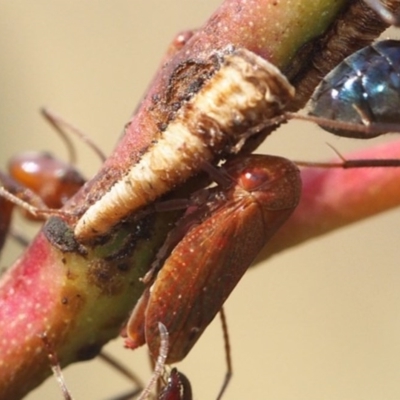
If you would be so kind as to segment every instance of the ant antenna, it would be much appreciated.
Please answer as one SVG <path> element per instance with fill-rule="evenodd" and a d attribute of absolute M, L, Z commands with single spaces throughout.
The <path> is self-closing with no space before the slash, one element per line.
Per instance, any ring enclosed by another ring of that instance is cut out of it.
<path fill-rule="evenodd" d="M 143 390 L 138 400 L 144 400 L 148 398 L 152 389 L 155 385 L 160 376 L 162 375 L 167 357 L 169 348 L 169 335 L 167 329 L 163 323 L 159 322 L 158 326 L 160 333 L 160 346 L 159 353 L 154 369 L 151 379 Z"/>
<path fill-rule="evenodd" d="M 63 394 L 64 400 L 73 400 L 71 393 L 67 387 L 65 381 L 64 377 L 62 373 L 59 361 L 56 353 L 53 346 L 52 346 L 46 333 L 39 335 L 39 336 L 43 343 L 46 349 L 50 363 L 51 368 L 56 379 L 60 387 Z"/>
<path fill-rule="evenodd" d="M 78 128 L 72 124 L 66 121 L 60 116 L 46 108 L 43 108 L 40 110 L 42 115 L 48 122 L 56 131 L 60 136 L 65 143 L 68 151 L 69 157 L 69 161 L 72 165 L 76 164 L 76 152 L 74 147 L 69 136 L 62 127 L 68 128 L 70 132 L 74 134 L 89 147 L 94 151 L 102 162 L 106 161 L 106 157 L 104 153 L 91 139 L 91 138 Z"/>
<path fill-rule="evenodd" d="M 43 203 L 41 207 L 34 206 L 15 195 L 10 192 L 2 186 L 0 186 L 0 196 L 4 198 L 19 207 L 27 211 L 27 212 L 35 217 L 50 215 L 58 215 L 62 217 L 68 216 L 68 214 L 62 211 L 47 208 Z M 35 201 L 41 198 L 34 196 Z"/>

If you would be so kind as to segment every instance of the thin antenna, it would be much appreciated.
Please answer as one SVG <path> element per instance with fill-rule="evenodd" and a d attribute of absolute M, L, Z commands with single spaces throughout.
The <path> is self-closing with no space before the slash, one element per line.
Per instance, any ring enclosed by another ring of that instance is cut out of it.
<path fill-rule="evenodd" d="M 69 161 L 72 165 L 76 165 L 76 152 L 74 147 L 69 136 L 62 127 L 66 127 L 70 132 L 74 134 L 96 153 L 102 163 L 106 160 L 106 156 L 102 150 L 91 140 L 91 138 L 78 128 L 72 124 L 66 121 L 60 116 L 46 108 L 43 108 L 40 110 L 43 117 L 53 126 L 56 131 L 60 136 L 65 143 L 68 151 L 69 157 Z"/>
<path fill-rule="evenodd" d="M 50 342 L 46 333 L 39 335 L 39 336 L 43 343 L 46 349 L 50 363 L 51 368 L 56 379 L 61 389 L 63 396 L 65 400 L 73 400 L 71 393 L 67 387 L 64 377 L 62 373 L 59 361 L 56 353 L 53 346 Z"/>
<path fill-rule="evenodd" d="M 163 372 L 169 348 L 169 335 L 167 329 L 163 323 L 159 322 L 158 326 L 160 333 L 160 348 L 159 353 L 154 369 L 151 379 L 143 390 L 138 400 L 143 400 L 147 399 L 151 391 L 155 385 L 157 381 Z"/>

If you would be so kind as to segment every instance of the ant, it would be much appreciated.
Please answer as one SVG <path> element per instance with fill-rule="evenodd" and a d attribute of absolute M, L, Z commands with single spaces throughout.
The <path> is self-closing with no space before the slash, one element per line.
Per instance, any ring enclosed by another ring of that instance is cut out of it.
<path fill-rule="evenodd" d="M 43 221 L 46 214 L 57 214 L 59 209 L 83 186 L 86 180 L 75 166 L 76 162 L 75 150 L 69 137 L 62 127 L 67 128 L 94 151 L 102 163 L 106 159 L 105 155 L 84 133 L 49 110 L 41 109 L 42 115 L 55 129 L 65 143 L 68 151 L 69 161 L 65 162 L 46 152 L 27 152 L 21 153 L 11 158 L 8 164 L 9 176 L 0 171 L 0 191 L 2 210 L 0 221 L 0 250 L 3 246 L 5 238 L 9 233 L 11 218 L 15 204 L 25 211 L 24 217 L 31 220 Z M 16 239 L 24 245 L 25 241 L 17 234 Z"/>

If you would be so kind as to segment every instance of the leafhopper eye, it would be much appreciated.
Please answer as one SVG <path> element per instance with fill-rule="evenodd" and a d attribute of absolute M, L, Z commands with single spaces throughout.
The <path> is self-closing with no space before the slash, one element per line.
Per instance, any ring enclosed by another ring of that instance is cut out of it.
<path fill-rule="evenodd" d="M 267 188 L 266 185 L 270 184 L 270 180 L 271 178 L 269 174 L 265 170 L 261 169 L 255 169 L 254 171 L 250 171 L 242 173 L 238 180 L 238 184 L 245 190 L 249 192 L 255 191 L 261 189 L 261 188 L 265 190 Z"/>

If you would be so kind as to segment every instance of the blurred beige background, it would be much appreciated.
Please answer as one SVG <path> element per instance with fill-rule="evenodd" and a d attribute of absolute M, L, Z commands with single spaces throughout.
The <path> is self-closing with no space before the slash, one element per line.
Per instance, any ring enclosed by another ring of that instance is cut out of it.
<path fill-rule="evenodd" d="M 400 279 L 398 246 L 400 209 L 311 242 L 273 258 L 267 264 L 249 271 L 226 304 L 235 375 L 224 399 L 333 400 L 400 399 Z M 88 1 L 19 0 L 11 2 L 1 1 L 0 22 L 0 124 L 0 157 L 2 169 L 10 156 L 24 149 L 45 149 L 64 156 L 65 147 L 37 113 L 40 106 L 47 105 L 90 134 L 107 153 L 111 151 L 124 125 L 148 84 L 168 43 L 179 30 L 200 25 L 221 1 L 191 0 L 96 0 Z M 223 343 L 219 323 L 217 319 L 180 367 L 191 379 L 196 399 L 212 399 L 216 397 L 225 371 Z M 298 159 L 314 160 L 332 155 L 325 143 L 329 142 L 342 152 L 366 144 L 350 140 L 334 138 L 307 123 L 299 125 L 291 124 L 273 135 L 264 146 L 263 151 Z M 65 374 L 69 386 L 77 400 L 105 399 L 129 387 L 129 383 L 96 360 L 67 368 Z M 146 380 L 150 373 L 144 351 L 130 352 L 122 349 L 122 342 L 117 340 L 106 347 Z M 61 399 L 62 395 L 54 379 L 50 380 L 29 396 L 28 400 Z M 83 145 L 77 144 L 82 168 L 89 177 L 98 169 L 100 163 Z M 21 251 L 10 242 L 2 259 L 2 265 L 8 265 Z"/>

